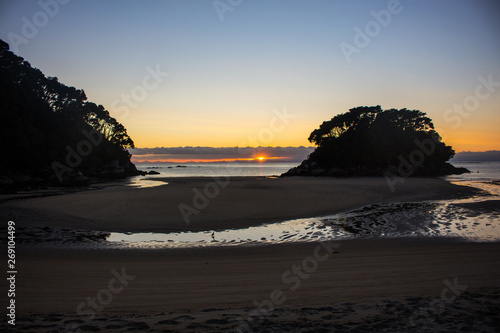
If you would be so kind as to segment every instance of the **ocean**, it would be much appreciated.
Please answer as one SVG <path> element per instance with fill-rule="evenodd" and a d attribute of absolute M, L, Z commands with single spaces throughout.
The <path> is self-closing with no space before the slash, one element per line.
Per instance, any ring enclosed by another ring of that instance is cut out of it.
<path fill-rule="evenodd" d="M 250 162 L 246 163 L 189 163 L 183 164 L 149 163 L 136 163 L 138 169 L 146 172 L 155 171 L 160 174 L 132 177 L 127 180 L 127 185 L 137 187 L 149 187 L 162 185 L 164 183 L 152 179 L 158 178 L 177 177 L 231 177 L 250 176 L 265 177 L 278 176 L 299 164 L 298 162 L 289 163 Z"/>
<path fill-rule="evenodd" d="M 157 178 L 180 177 L 225 177 L 252 176 L 265 177 L 278 176 L 292 168 L 297 166 L 300 162 L 284 163 L 249 162 L 247 163 L 199 163 L 193 164 L 189 163 L 183 164 L 150 163 L 139 163 L 136 165 L 138 169 L 146 172 L 155 171 L 160 174 L 132 177 L 127 180 L 127 185 L 137 187 L 146 187 L 162 185 L 164 183 L 150 180 Z M 488 182 L 496 181 L 500 181 L 500 161 L 488 162 L 475 162 L 452 162 L 455 166 L 468 168 L 472 172 L 467 174 L 447 176 L 442 178 L 454 183 L 473 186 L 483 188 L 488 187 L 490 191 L 495 191 L 499 190 L 499 186 L 489 186 Z"/>
<path fill-rule="evenodd" d="M 471 171 L 471 173 L 459 175 L 455 175 L 444 177 L 444 178 L 453 183 L 463 185 L 467 185 L 480 188 L 500 196 L 500 161 L 490 161 L 488 162 L 457 162 L 451 163 L 457 167 L 464 167 Z"/>
<path fill-rule="evenodd" d="M 234 162 L 230 163 L 199 163 L 171 164 L 159 163 L 137 164 L 138 169 L 145 171 L 156 171 L 161 174 L 157 177 L 205 177 L 228 176 L 268 176 L 279 175 L 300 164 L 300 162 L 287 163 L 265 162 L 257 162 L 237 163 Z"/>

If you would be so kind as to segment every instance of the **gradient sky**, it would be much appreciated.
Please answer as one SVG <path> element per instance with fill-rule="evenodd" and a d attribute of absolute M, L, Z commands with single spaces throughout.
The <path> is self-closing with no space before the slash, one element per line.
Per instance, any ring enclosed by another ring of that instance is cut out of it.
<path fill-rule="evenodd" d="M 56 14 L 47 15 L 38 1 L 2 1 L 0 5 L 0 37 L 12 45 L 13 34 L 25 38 L 26 43 L 18 43 L 16 53 L 49 76 L 56 76 L 64 84 L 84 89 L 89 100 L 105 106 L 126 128 L 138 147 L 213 146 L 222 147 L 245 146 L 308 146 L 307 136 L 322 122 L 353 107 L 364 105 L 381 105 L 383 109 L 404 107 L 424 111 L 431 117 L 445 141 L 458 151 L 478 151 L 500 149 L 500 83 L 488 91 L 477 78 L 500 82 L 500 7 L 496 1 L 468 1 L 456 0 L 434 1 L 389 1 L 346 1 L 242 0 L 238 6 L 227 5 L 239 0 L 214 2 L 232 7 L 220 16 L 212 1 L 72 1 L 58 6 Z M 170 73 L 154 89 L 150 80 L 146 97 L 138 94 L 148 73 L 148 68 Z M 385 26 L 375 23 L 372 11 L 379 12 L 392 6 L 396 9 Z M 355 44 L 356 27 L 364 32 L 367 25 L 373 29 L 368 45 Z M 359 48 L 348 63 L 340 46 L 343 42 Z M 121 97 L 134 91 L 141 98 L 131 107 L 126 107 Z M 471 102 L 470 111 L 454 112 L 453 105 Z M 27 21 L 40 26 L 35 34 L 25 27 Z M 293 115 L 283 121 L 277 118 L 277 112 Z M 40 0 L 52 9 L 56 0 Z M 482 95 L 481 100 L 474 97 L 477 88 Z"/>

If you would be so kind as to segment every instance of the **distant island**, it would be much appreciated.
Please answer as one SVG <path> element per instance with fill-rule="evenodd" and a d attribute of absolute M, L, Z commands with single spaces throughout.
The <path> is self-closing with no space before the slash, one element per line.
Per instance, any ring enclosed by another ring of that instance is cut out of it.
<path fill-rule="evenodd" d="M 316 145 L 316 149 L 300 165 L 289 170 L 281 176 L 332 176 L 336 177 L 369 176 L 403 177 L 418 176 L 439 176 L 471 172 L 464 168 L 457 168 L 446 162 L 456 154 L 451 146 L 446 145 L 435 130 L 431 119 L 419 110 L 397 109 L 382 110 L 381 106 L 362 106 L 351 109 L 324 122 L 310 134 L 308 140 Z"/>
<path fill-rule="evenodd" d="M 88 186 L 92 178 L 121 178 L 141 173 L 130 160 L 131 155 L 126 149 L 134 147 L 134 143 L 123 126 L 102 106 L 88 101 L 84 91 L 60 83 L 56 77 L 47 77 L 39 70 L 31 66 L 27 61 L 11 52 L 8 44 L 0 39 L 0 140 L 2 144 L 3 156 L 0 160 L 0 192 L 14 192 L 18 190 L 26 190 L 44 188 L 48 186 Z"/>

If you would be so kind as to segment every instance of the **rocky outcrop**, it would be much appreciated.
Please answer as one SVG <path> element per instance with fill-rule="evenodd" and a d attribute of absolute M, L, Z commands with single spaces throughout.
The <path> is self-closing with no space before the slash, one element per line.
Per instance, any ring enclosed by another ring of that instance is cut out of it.
<path fill-rule="evenodd" d="M 471 173 L 468 169 L 462 167 L 458 168 L 448 163 L 438 166 L 432 168 L 428 167 L 412 167 L 390 166 L 384 169 L 369 168 L 364 166 L 360 166 L 355 168 L 348 168 L 344 169 L 336 167 L 329 168 L 324 166 L 320 166 L 315 161 L 304 160 L 300 165 L 289 170 L 281 175 L 281 177 L 302 176 L 331 177 L 345 177 L 368 176 L 384 176 L 388 175 L 393 176 L 407 177 L 414 176 L 443 176 L 456 174 Z"/>

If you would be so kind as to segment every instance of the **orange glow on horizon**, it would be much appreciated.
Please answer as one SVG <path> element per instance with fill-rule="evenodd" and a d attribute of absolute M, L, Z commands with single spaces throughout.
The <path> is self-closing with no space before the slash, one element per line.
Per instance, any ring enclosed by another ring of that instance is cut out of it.
<path fill-rule="evenodd" d="M 444 131 L 443 140 L 447 145 L 451 145 L 455 152 L 470 151 L 474 151 L 481 152 L 479 151 L 499 150 L 500 136 L 500 132 L 488 132 L 477 130 L 463 130 L 459 132 L 454 132 L 450 131 L 445 133 Z"/>
<path fill-rule="evenodd" d="M 174 158 L 170 159 L 141 159 L 138 157 L 132 156 L 132 162 L 135 163 L 203 163 L 226 162 L 250 162 L 254 161 L 263 162 L 267 160 L 283 160 L 290 159 L 290 157 L 269 157 L 259 156 L 255 158 L 233 158 L 211 159 L 178 159 Z"/>

